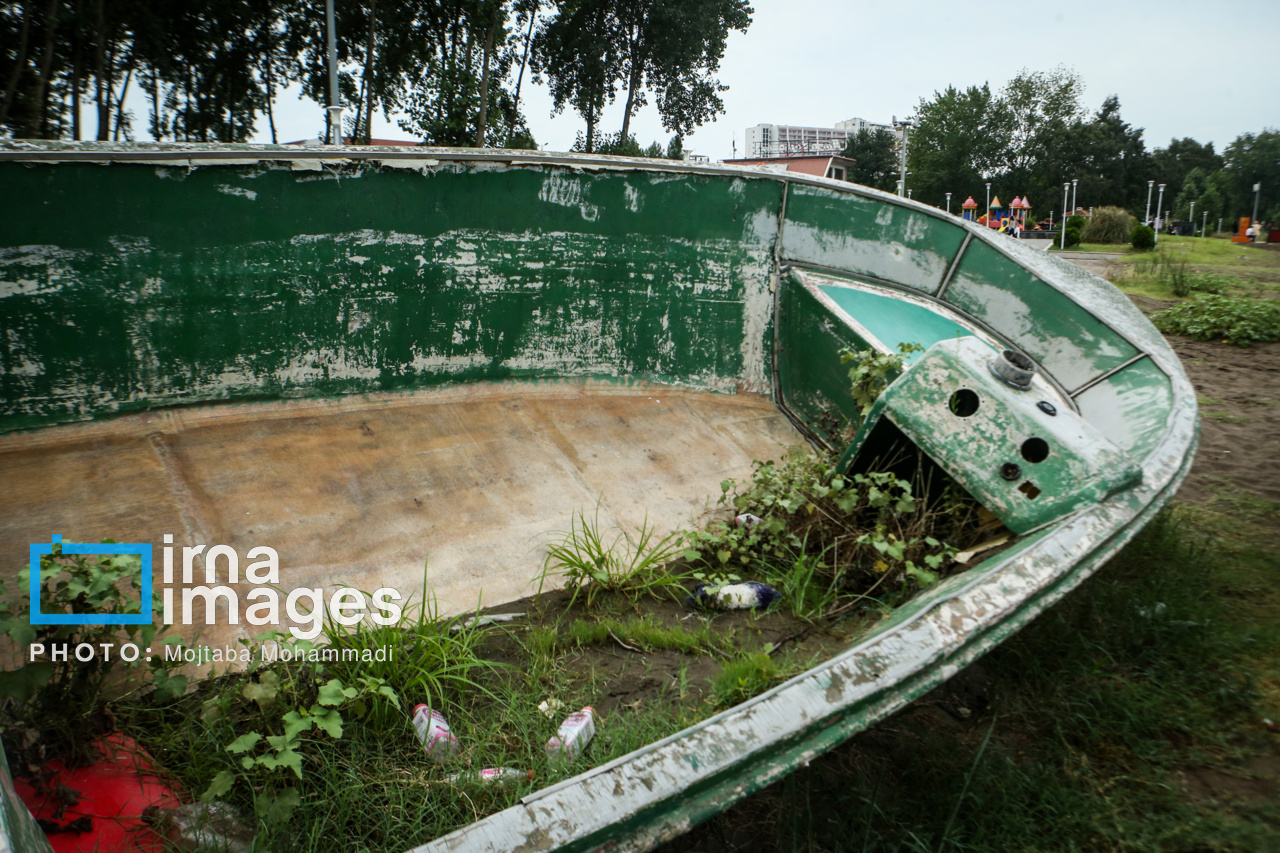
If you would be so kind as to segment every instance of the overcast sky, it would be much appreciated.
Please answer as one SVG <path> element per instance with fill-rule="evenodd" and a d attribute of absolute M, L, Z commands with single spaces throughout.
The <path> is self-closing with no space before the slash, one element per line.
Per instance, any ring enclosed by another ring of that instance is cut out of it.
<path fill-rule="evenodd" d="M 1154 2 L 950 2 L 927 0 L 754 0 L 755 16 L 749 32 L 731 34 L 719 77 L 730 88 L 723 95 L 727 112 L 686 139 L 686 148 L 716 159 L 732 157 L 734 142 L 741 157 L 745 128 L 760 123 L 827 126 L 855 116 L 882 123 L 911 114 L 921 100 L 950 85 L 962 88 L 987 82 L 997 91 L 1022 68 L 1038 71 L 1065 65 L 1083 75 L 1085 108 L 1095 112 L 1108 95 L 1118 94 L 1123 120 L 1143 129 L 1147 148 L 1164 147 L 1176 136 L 1214 143 L 1219 153 L 1241 133 L 1280 127 L 1280 81 L 1275 74 L 1274 55 L 1280 44 L 1280 3 L 1275 0 L 1158 0 Z M 572 110 L 552 119 L 546 88 L 527 86 L 521 103 L 535 137 L 547 150 L 566 151 L 586 125 Z M 317 136 L 324 124 L 320 107 L 290 94 L 277 103 L 277 124 L 281 141 Z M 640 144 L 669 139 L 652 105 L 632 120 Z M 602 130 L 615 133 L 621 126 L 621 100 L 605 113 Z M 377 116 L 375 137 L 410 138 Z M 255 141 L 270 141 L 265 118 L 260 119 Z"/>

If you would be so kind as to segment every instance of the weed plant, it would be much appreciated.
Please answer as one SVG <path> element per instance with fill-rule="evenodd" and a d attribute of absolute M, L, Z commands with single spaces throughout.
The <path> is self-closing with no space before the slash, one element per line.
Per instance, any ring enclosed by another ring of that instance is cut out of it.
<path fill-rule="evenodd" d="M 790 589 L 789 605 L 798 617 L 812 619 L 838 601 L 860 600 L 876 594 L 899 600 L 915 590 L 935 584 L 947 568 L 956 549 L 943 541 L 946 535 L 960 533 L 974 518 L 974 506 L 959 499 L 947 503 L 918 500 L 911 483 L 888 473 L 838 474 L 831 456 L 795 449 L 781 462 L 755 462 L 751 481 L 740 489 L 734 480 L 722 481 L 720 503 L 737 515 L 754 515 L 760 522 L 731 525 L 721 521 L 688 535 L 685 558 L 714 571 L 732 571 L 772 580 Z"/>
<path fill-rule="evenodd" d="M 1280 304 L 1272 301 L 1220 295 L 1209 295 L 1174 306 L 1156 315 L 1153 322 L 1161 331 L 1188 336 L 1198 340 L 1218 340 L 1246 348 L 1254 343 L 1280 340 Z"/>
<path fill-rule="evenodd" d="M 570 606 L 581 594 L 588 608 L 593 607 L 602 593 L 617 593 L 633 601 L 648 596 L 668 596 L 678 600 L 684 593 L 684 579 L 670 572 L 666 564 L 680 552 L 681 532 L 673 532 L 659 538 L 647 517 L 635 537 L 615 527 L 611 532 L 601 529 L 598 507 L 590 522 L 581 511 L 572 518 L 570 530 L 557 533 L 548 546 L 538 587 L 540 595 L 548 579 L 557 576 L 563 577 L 565 588 L 571 591 Z"/>
<path fill-rule="evenodd" d="M 709 849 L 750 838 L 755 849 L 940 851 L 1181 850 L 1261 851 L 1274 849 L 1280 809 L 1274 801 L 1245 804 L 1222 800 L 1200 807 L 1187 801 L 1180 772 L 1206 763 L 1228 773 L 1240 752 L 1267 752 L 1263 733 L 1242 741 L 1242 732 L 1259 732 L 1257 694 L 1242 658 L 1260 642 L 1269 626 L 1231 621 L 1224 596 L 1212 594 L 1235 569 L 1220 542 L 1206 540 L 1189 528 L 1182 512 L 1166 510 L 1093 578 L 978 664 L 990 682 L 991 706 L 980 717 L 961 723 L 943 714 L 930 696 L 664 848 L 664 853 Z M 1270 577 L 1278 565 L 1272 552 L 1260 577 Z"/>

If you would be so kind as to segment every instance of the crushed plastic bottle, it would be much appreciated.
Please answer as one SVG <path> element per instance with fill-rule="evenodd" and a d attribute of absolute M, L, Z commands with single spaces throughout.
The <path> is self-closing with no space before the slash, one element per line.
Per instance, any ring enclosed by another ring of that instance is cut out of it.
<path fill-rule="evenodd" d="M 505 768 L 486 768 L 477 772 L 471 771 L 453 774 L 445 778 L 445 782 L 455 784 L 480 784 L 484 786 L 504 786 L 532 780 L 534 772 L 504 767 Z"/>
<path fill-rule="evenodd" d="M 725 610 L 750 609 L 765 609 L 782 599 L 781 593 L 772 586 L 754 581 L 746 581 L 729 584 L 719 585 L 700 584 L 687 599 L 690 605 Z"/>
<path fill-rule="evenodd" d="M 589 705 L 581 710 L 569 715 L 560 726 L 556 734 L 546 743 L 546 751 L 550 759 L 561 761 L 570 761 L 577 757 L 595 735 L 594 709 Z"/>
<path fill-rule="evenodd" d="M 749 529 L 762 522 L 761 518 L 753 514 L 746 513 L 735 516 L 734 521 L 734 527 Z"/>
<path fill-rule="evenodd" d="M 452 733 L 448 724 L 443 715 L 424 704 L 419 704 L 414 708 L 413 723 L 416 735 L 423 745 L 425 754 L 430 758 L 438 762 L 445 762 L 456 756 L 460 749 L 460 745 L 456 737 Z"/>

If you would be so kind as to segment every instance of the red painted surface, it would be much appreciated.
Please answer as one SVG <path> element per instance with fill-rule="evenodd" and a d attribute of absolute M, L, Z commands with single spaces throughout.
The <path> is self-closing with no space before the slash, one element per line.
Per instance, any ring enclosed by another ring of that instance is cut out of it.
<path fill-rule="evenodd" d="M 80 799 L 77 805 L 66 808 L 56 823 L 65 824 L 87 814 L 92 818 L 92 831 L 81 834 L 58 833 L 48 836 L 55 853 L 77 853 L 91 851 L 98 853 L 158 853 L 164 849 L 159 837 L 141 820 L 143 809 L 151 804 L 166 808 L 181 804 L 177 794 L 154 774 L 149 760 L 141 748 L 129 738 L 114 735 L 98 743 L 104 759 L 90 767 L 66 768 L 61 761 L 52 761 L 47 765 L 52 774 L 48 789 L 35 789 L 26 779 L 15 779 L 15 786 L 21 799 L 38 819 L 52 820 L 58 803 L 51 793 L 59 783 L 79 792 Z"/>

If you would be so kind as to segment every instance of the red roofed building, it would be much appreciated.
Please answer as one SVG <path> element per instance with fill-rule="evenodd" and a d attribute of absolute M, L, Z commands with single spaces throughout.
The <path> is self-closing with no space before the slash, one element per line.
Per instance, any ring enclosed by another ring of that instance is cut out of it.
<path fill-rule="evenodd" d="M 740 159 L 731 159 L 722 161 L 727 165 L 755 166 L 777 171 L 785 171 L 849 181 L 849 170 L 855 164 L 855 160 L 839 156 L 798 156 L 794 157 L 784 157 Z"/>

